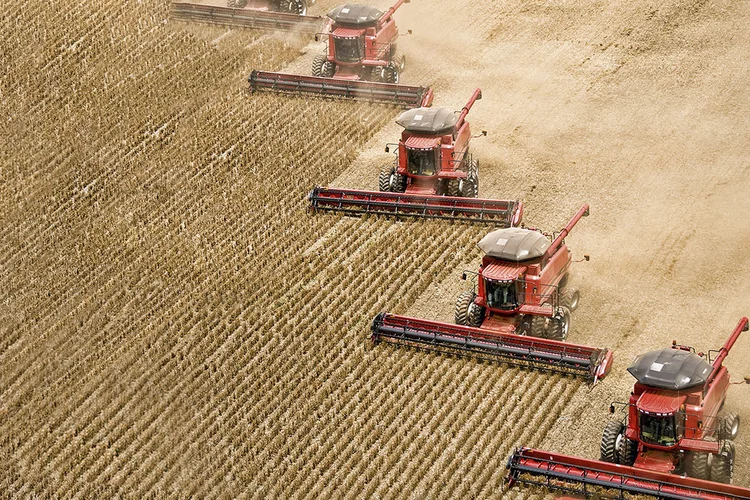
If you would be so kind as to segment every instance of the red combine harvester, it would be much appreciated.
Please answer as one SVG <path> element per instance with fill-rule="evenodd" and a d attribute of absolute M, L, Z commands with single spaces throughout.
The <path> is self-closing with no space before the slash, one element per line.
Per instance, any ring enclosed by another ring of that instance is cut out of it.
<path fill-rule="evenodd" d="M 312 209 L 342 212 L 350 215 L 371 214 L 435 218 L 489 223 L 501 226 L 516 226 L 520 223 L 523 207 L 519 201 L 477 199 L 479 181 L 478 176 L 478 163 L 469 152 L 471 133 L 466 117 L 476 100 L 481 99 L 481 92 L 478 88 L 458 115 L 447 108 L 417 108 L 405 112 L 395 121 L 405 128 L 398 144 L 395 164 L 384 168 L 379 175 L 379 191 L 368 191 L 315 187 L 309 196 Z"/>
<path fill-rule="evenodd" d="M 430 107 L 434 95 L 429 88 L 398 84 L 405 65 L 405 57 L 397 51 L 398 30 L 392 15 L 400 6 L 411 0 L 399 0 L 384 13 L 377 9 L 366 5 L 348 4 L 337 7 L 327 14 L 329 20 L 322 33 L 316 34 L 316 40 L 322 35 L 327 37 L 327 46 L 324 53 L 315 57 L 312 64 L 312 76 L 267 72 L 255 70 L 250 74 L 249 81 L 252 91 L 270 91 L 300 95 L 311 94 L 327 97 L 349 98 L 412 107 L 421 106 Z"/>
<path fill-rule="evenodd" d="M 731 485 L 735 453 L 734 441 L 739 431 L 739 417 L 734 412 L 719 416 L 730 384 L 728 371 L 722 363 L 742 331 L 748 331 L 748 319 L 743 317 L 713 361 L 689 347 L 677 345 L 638 356 L 628 370 L 636 379 L 625 421 L 613 421 L 606 425 L 600 446 L 601 460 L 591 460 L 524 448 L 515 451 L 508 461 L 510 486 L 516 482 L 545 486 L 581 495 L 605 498 L 623 498 L 625 493 L 680 499 L 750 499 L 750 489 Z M 611 495 L 611 490 L 618 490 L 616 495 Z M 750 376 L 743 381 L 750 384 Z M 609 410 L 615 412 L 614 403 Z"/>
<path fill-rule="evenodd" d="M 328 15 L 329 20 L 322 35 L 327 36 L 328 42 L 324 53 L 315 57 L 312 64 L 312 75 L 343 80 L 360 80 L 377 81 L 398 84 L 401 71 L 405 68 L 405 57 L 397 52 L 397 42 L 399 35 L 393 15 L 400 6 L 411 0 L 398 0 L 393 6 L 384 13 L 373 7 L 357 4 L 348 4 L 334 8 Z"/>
<path fill-rule="evenodd" d="M 501 333 L 515 333 L 561 341 L 566 340 L 570 325 L 571 312 L 577 308 L 580 296 L 578 289 L 568 285 L 572 254 L 565 244 L 565 238 L 581 218 L 589 215 L 589 207 L 586 203 L 573 217 L 552 242 L 540 231 L 522 228 L 508 228 L 495 231 L 484 237 L 477 246 L 485 252 L 478 274 L 476 290 L 463 292 L 457 299 L 455 313 L 455 323 Z M 466 272 L 461 278 L 466 279 Z"/>
<path fill-rule="evenodd" d="M 170 2 L 170 18 L 179 21 L 195 22 L 233 27 L 279 31 L 290 31 L 313 34 L 318 33 L 323 25 L 323 18 L 306 15 L 308 4 L 314 4 L 315 0 L 227 0 L 226 7 L 218 0 L 210 3 Z"/>
<path fill-rule="evenodd" d="M 611 368 L 612 354 L 608 349 L 569 344 L 562 341 L 566 336 L 570 319 L 570 309 L 576 308 L 579 294 L 574 288 L 565 288 L 571 261 L 570 253 L 564 243 L 564 238 L 581 217 L 588 213 L 588 205 L 584 205 L 552 243 L 539 232 L 521 228 L 502 229 L 491 233 L 478 244 L 487 253 L 479 270 L 479 293 L 469 292 L 459 296 L 456 311 L 456 325 L 382 313 L 372 323 L 372 338 L 374 342 L 383 341 L 442 351 L 471 354 L 487 359 L 495 359 L 547 371 L 575 374 L 586 378 L 593 384 L 605 376 Z"/>

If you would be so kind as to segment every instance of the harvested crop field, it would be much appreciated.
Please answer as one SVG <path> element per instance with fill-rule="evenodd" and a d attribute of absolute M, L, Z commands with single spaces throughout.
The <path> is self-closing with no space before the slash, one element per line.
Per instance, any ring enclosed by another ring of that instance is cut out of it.
<path fill-rule="evenodd" d="M 306 195 L 314 184 L 375 189 L 379 167 L 393 160 L 381 147 L 399 136 L 394 107 L 249 94 L 246 79 L 252 68 L 306 72 L 320 45 L 300 36 L 169 22 L 167 0 L 86 3 L 9 0 L 0 19 L 0 104 L 0 419 L 0 491 L 19 497 L 206 496 L 210 497 L 525 498 L 545 492 L 504 491 L 505 461 L 515 446 L 526 445 L 595 458 L 610 401 L 626 399 L 633 381 L 625 369 L 636 354 L 678 341 L 704 351 L 719 348 L 742 315 L 750 315 L 750 64 L 749 1 L 583 2 L 461 2 L 414 0 L 399 11 L 397 22 L 415 33 L 399 44 L 409 60 L 402 82 L 433 86 L 437 104 L 460 108 L 477 85 L 485 95 L 468 116 L 475 130 L 490 131 L 471 145 L 480 164 L 480 196 L 524 200 L 527 225 L 558 230 L 584 201 L 593 208 L 568 239 L 576 260 L 589 253 L 592 261 L 575 264 L 575 280 L 582 293 L 569 341 L 615 349 L 615 365 L 609 377 L 592 389 L 579 380 L 473 360 L 369 344 L 369 321 L 382 310 L 450 321 L 462 271 L 479 266 L 478 241 L 488 228 L 447 222 L 348 218 L 308 213 Z M 727 408 L 742 415 L 734 483 L 750 488 L 750 386 L 730 387 Z M 725 362 L 735 380 L 749 374 L 750 336 L 745 333 Z M 323 14 L 338 2 L 319 0 L 310 13 Z"/>

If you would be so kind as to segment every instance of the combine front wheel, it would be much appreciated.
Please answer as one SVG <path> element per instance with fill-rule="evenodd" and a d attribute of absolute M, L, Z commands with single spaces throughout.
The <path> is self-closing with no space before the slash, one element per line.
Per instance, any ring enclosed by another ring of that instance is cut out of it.
<path fill-rule="evenodd" d="M 465 326 L 469 325 L 469 309 L 473 303 L 476 294 L 472 291 L 463 291 L 456 300 L 454 320 L 456 324 Z"/>
<path fill-rule="evenodd" d="M 710 463 L 710 479 L 716 482 L 728 484 L 731 482 L 735 451 L 734 443 L 730 440 L 726 440 L 723 445 L 720 454 L 712 455 Z"/>
<path fill-rule="evenodd" d="M 478 172 L 478 160 L 471 159 L 470 165 L 467 178 L 464 182 L 463 190 L 462 195 L 468 198 L 477 198 L 478 196 L 479 183 Z"/>
<path fill-rule="evenodd" d="M 485 309 L 473 302 L 469 305 L 467 317 L 468 326 L 475 327 L 477 328 L 481 326 L 484 318 Z"/>
<path fill-rule="evenodd" d="M 460 196 L 460 188 L 458 180 L 448 180 L 446 188 L 446 196 L 452 197 L 456 197 Z"/>
<path fill-rule="evenodd" d="M 313 60 L 312 65 L 312 75 L 318 77 L 322 76 L 322 68 L 327 59 L 327 56 L 323 54 L 315 56 Z"/>
<path fill-rule="evenodd" d="M 380 170 L 378 181 L 379 181 L 379 191 L 384 192 L 390 192 L 391 188 L 391 176 L 393 171 L 392 167 L 386 167 Z"/>
<path fill-rule="evenodd" d="M 623 465 L 632 466 L 634 463 L 637 456 L 638 448 L 638 442 L 627 438 L 623 433 L 618 445 L 617 453 L 618 457 L 618 462 Z"/>
<path fill-rule="evenodd" d="M 569 330 L 571 318 L 570 315 L 570 310 L 566 307 L 560 307 L 556 315 L 550 320 L 547 335 L 548 338 L 553 340 L 564 341 L 567 337 Z"/>
<path fill-rule="evenodd" d="M 709 480 L 708 461 L 708 454 L 704 453 L 688 451 L 685 455 L 684 473 L 690 477 L 705 480 Z"/>
<path fill-rule="evenodd" d="M 327 60 L 322 64 L 321 71 L 321 76 L 327 78 L 332 78 L 335 73 L 335 63 Z"/>
<path fill-rule="evenodd" d="M 289 13 L 298 15 L 302 16 L 306 15 L 306 9 L 307 5 L 305 0 L 276 0 L 274 3 L 277 12 Z"/>
<path fill-rule="evenodd" d="M 547 329 L 547 318 L 543 316 L 532 316 L 531 319 L 529 332 L 530 336 L 535 337 L 541 338 L 545 337 Z"/>
<path fill-rule="evenodd" d="M 404 192 L 406 188 L 406 178 L 403 176 L 397 173 L 395 167 L 384 167 L 380 172 L 378 182 L 379 180 L 379 191 L 384 192 Z"/>
<path fill-rule="evenodd" d="M 733 412 L 722 417 L 719 428 L 719 439 L 724 440 L 733 440 L 737 437 L 739 428 L 740 418 L 738 414 Z"/>
<path fill-rule="evenodd" d="M 625 438 L 624 433 L 625 426 L 622 422 L 614 421 L 609 421 L 604 429 L 600 445 L 600 460 L 611 463 L 619 463 L 618 446 L 621 440 Z"/>
<path fill-rule="evenodd" d="M 395 62 L 392 61 L 383 69 L 382 76 L 383 81 L 387 83 L 398 84 L 399 82 L 399 69 Z"/>

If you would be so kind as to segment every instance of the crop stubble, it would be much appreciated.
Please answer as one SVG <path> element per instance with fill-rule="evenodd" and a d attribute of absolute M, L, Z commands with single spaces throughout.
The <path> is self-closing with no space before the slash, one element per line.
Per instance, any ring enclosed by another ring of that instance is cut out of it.
<path fill-rule="evenodd" d="M 372 350 L 366 339 L 370 318 L 379 311 L 410 312 L 431 285 L 456 279 L 456 268 L 478 252 L 472 246 L 485 230 L 439 222 L 406 222 L 307 215 L 304 197 L 311 185 L 329 183 L 346 170 L 375 133 L 394 118 L 395 110 L 264 96 L 250 98 L 241 82 L 252 67 L 277 68 L 296 58 L 305 41 L 290 37 L 164 23 L 166 2 L 54 5 L 16 1 L 7 6 L 2 22 L 2 99 L 9 120 L 2 122 L 0 275 L 1 279 L 0 486 L 11 493 L 72 496 L 180 494 L 289 497 L 352 496 L 497 496 L 502 485 L 505 458 L 515 444 L 542 445 L 549 430 L 571 429 L 571 411 L 592 395 L 575 380 L 384 346 Z M 536 221 L 561 223 L 559 187 L 525 190 L 523 172 L 550 171 L 549 164 L 522 164 L 509 189 L 523 189 L 534 203 Z M 593 317 L 605 307 L 592 300 L 580 323 L 583 337 L 596 341 Z M 465 81 L 443 77 L 441 100 L 461 106 L 466 88 L 451 93 L 444 83 Z M 617 188 L 612 177 L 596 179 L 605 199 Z M 592 271 L 585 271 L 590 289 L 610 295 L 608 284 L 591 283 Z M 511 29 L 511 18 L 494 12 L 493 22 Z M 416 60 L 414 75 L 436 74 Z M 629 322 L 627 311 L 610 323 Z M 487 6 L 470 2 L 470 13 Z M 361 176 L 376 180 L 369 168 Z M 501 138 L 514 142 L 516 131 Z"/>

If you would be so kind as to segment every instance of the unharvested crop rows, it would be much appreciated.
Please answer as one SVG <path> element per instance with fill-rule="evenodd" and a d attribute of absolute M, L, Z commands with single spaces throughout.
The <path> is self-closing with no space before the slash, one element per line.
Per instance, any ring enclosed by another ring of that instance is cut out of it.
<path fill-rule="evenodd" d="M 394 116 L 394 109 L 248 95 L 241 75 L 261 62 L 271 68 L 294 57 L 300 42 L 272 39 L 244 48 L 258 33 L 232 33 L 214 48 L 195 33 L 223 34 L 221 30 L 162 25 L 165 4 L 153 1 L 132 6 L 114 2 L 98 6 L 45 7 L 16 1 L 3 19 L 4 41 L 13 47 L 11 71 L 2 76 L 3 100 L 15 88 L 9 128 L 33 125 L 34 135 L 3 142 L 2 217 L 0 265 L 3 338 L 0 355 L 1 488 L 21 495 L 92 496 L 119 494 L 138 497 L 171 492 L 285 497 L 356 496 L 401 497 L 413 490 L 428 496 L 493 496 L 502 485 L 504 460 L 514 445 L 539 443 L 579 386 L 577 381 L 388 346 L 369 346 L 369 322 L 378 311 L 404 312 L 431 284 L 446 278 L 468 257 L 484 229 L 440 222 L 349 219 L 306 213 L 305 196 L 312 185 L 329 183 L 348 166 L 366 140 Z M 36 33 L 44 34 L 38 47 L 29 42 Z"/>

